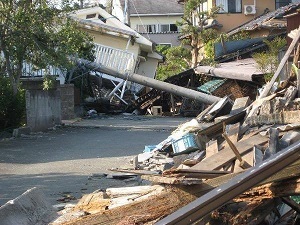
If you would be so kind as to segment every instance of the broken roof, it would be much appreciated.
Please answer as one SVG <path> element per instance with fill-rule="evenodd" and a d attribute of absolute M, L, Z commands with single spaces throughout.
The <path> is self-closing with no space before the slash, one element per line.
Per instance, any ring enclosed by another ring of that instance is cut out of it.
<path fill-rule="evenodd" d="M 258 69 L 257 64 L 254 59 L 250 58 L 246 58 L 248 59 L 244 59 L 230 62 L 223 63 L 219 63 L 216 67 L 208 66 L 199 66 L 195 68 L 195 72 L 198 74 L 204 74 L 215 77 L 234 79 L 239 80 L 250 81 L 254 81 L 256 76 L 257 77 L 261 77 L 262 73 Z"/>
<path fill-rule="evenodd" d="M 136 38 L 136 42 L 140 44 L 142 48 L 148 52 L 152 52 L 153 47 L 153 43 L 149 40 L 144 37 L 134 30 L 123 23 L 100 7 L 92 7 L 75 11 L 71 14 L 69 16 L 80 23 L 84 28 L 91 30 L 99 31 L 118 36 L 127 35 Z"/>
<path fill-rule="evenodd" d="M 283 20 L 278 20 L 283 18 L 286 14 L 290 13 L 298 8 L 300 8 L 300 3 L 292 3 L 288 5 L 281 7 L 274 11 L 270 12 L 267 13 L 255 18 L 252 20 L 228 32 L 228 35 L 232 35 L 236 33 L 244 30 L 249 31 L 254 30 L 258 28 L 280 28 L 278 29 L 286 28 L 286 23 L 285 19 Z"/>
<path fill-rule="evenodd" d="M 165 16 L 170 15 L 183 15 L 183 5 L 179 4 L 176 0 L 131 0 L 130 2 L 129 0 L 129 5 L 130 15 L 133 16 L 138 16 L 157 15 L 161 15 Z M 125 1 L 124 0 L 120 0 L 122 7 L 124 8 Z"/>

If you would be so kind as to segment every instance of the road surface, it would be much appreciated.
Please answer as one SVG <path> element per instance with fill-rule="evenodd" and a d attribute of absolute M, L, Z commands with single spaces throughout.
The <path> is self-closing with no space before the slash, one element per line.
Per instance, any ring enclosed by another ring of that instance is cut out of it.
<path fill-rule="evenodd" d="M 32 187 L 40 187 L 53 205 L 55 205 L 73 198 L 77 199 L 86 193 L 90 193 L 99 189 L 105 189 L 109 187 L 115 187 L 130 186 L 139 184 L 140 180 L 136 179 L 129 179 L 125 180 L 115 179 L 109 179 L 103 175 L 114 173 L 108 170 L 112 168 L 128 167 L 131 158 L 143 151 L 145 145 L 155 145 L 166 139 L 177 126 L 189 120 L 189 118 L 169 117 L 134 116 L 115 115 L 113 116 L 101 116 L 96 118 L 76 121 L 65 121 L 66 125 L 46 132 L 36 133 L 16 138 L 12 138 L 0 140 L 0 205 L 16 197 Z"/>

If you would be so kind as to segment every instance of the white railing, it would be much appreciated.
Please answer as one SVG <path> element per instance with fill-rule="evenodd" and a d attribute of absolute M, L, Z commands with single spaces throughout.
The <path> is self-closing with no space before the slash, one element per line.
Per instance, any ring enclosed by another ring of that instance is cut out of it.
<path fill-rule="evenodd" d="M 133 53 L 118 49 L 113 48 L 106 46 L 95 44 L 95 62 L 100 64 L 106 67 L 117 71 L 123 74 L 130 74 L 134 72 L 136 62 L 135 57 Z M 60 77 L 64 77 L 64 72 L 59 69 L 60 68 L 50 66 L 46 69 L 38 69 L 34 68 L 32 64 L 23 63 L 23 70 L 22 77 L 42 77 L 47 74 L 54 75 Z"/>
<path fill-rule="evenodd" d="M 95 44 L 95 62 L 101 64 L 106 67 L 110 68 L 119 72 L 120 73 L 125 74 L 129 74 L 134 72 L 135 64 L 136 60 L 134 54 L 123 50 L 113 48 L 106 46 Z"/>
<path fill-rule="evenodd" d="M 27 63 L 23 63 L 23 67 L 22 76 L 25 77 L 42 77 L 46 75 L 52 75 L 59 76 L 64 74 L 59 68 L 51 66 L 47 66 L 47 69 L 37 69 L 31 64 Z"/>

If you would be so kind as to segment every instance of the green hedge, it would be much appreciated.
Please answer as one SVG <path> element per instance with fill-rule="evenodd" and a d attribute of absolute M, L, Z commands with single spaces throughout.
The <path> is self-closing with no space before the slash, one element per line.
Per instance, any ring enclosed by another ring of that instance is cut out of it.
<path fill-rule="evenodd" d="M 9 79 L 0 75 L 0 130 L 11 129 L 21 126 L 25 121 L 26 106 L 25 103 L 25 94 L 24 90 L 19 90 L 17 94 L 15 95 L 14 96 L 13 91 L 10 84 Z"/>

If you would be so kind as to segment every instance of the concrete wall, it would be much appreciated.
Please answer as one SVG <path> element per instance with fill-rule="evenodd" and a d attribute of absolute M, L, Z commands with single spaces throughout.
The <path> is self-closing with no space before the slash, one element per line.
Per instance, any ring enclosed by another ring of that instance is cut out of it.
<path fill-rule="evenodd" d="M 56 87 L 50 90 L 46 91 L 42 90 L 42 79 L 30 79 L 32 80 L 23 81 L 23 85 L 26 90 L 26 106 L 27 126 L 31 128 L 32 131 L 42 131 L 54 126 L 61 124 L 61 99 L 59 86 L 59 82 L 56 83 Z"/>
<path fill-rule="evenodd" d="M 61 114 L 62 120 L 67 120 L 75 118 L 74 107 L 75 103 L 74 98 L 74 85 L 72 84 L 65 84 L 60 86 L 61 102 L 61 110 L 62 116 Z"/>
<path fill-rule="evenodd" d="M 180 42 L 178 38 L 180 34 L 178 33 L 158 33 L 156 34 L 142 34 L 144 37 L 149 38 L 150 38 L 150 40 L 157 44 L 171 44 L 171 46 L 179 46 L 181 42 Z"/>

